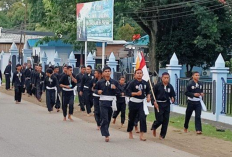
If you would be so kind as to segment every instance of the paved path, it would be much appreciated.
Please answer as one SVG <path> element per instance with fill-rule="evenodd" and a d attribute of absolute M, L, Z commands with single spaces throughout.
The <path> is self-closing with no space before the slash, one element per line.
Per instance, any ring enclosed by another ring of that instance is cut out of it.
<path fill-rule="evenodd" d="M 108 143 L 104 142 L 104 139 L 96 129 L 95 125 L 81 120 L 81 119 L 74 118 L 75 122 L 62 122 L 62 113 L 55 113 L 49 114 L 46 108 L 24 101 L 20 104 L 15 104 L 13 101 L 13 97 L 2 93 L 0 93 L 0 157 L 89 157 L 93 156 L 98 157 L 120 157 L 118 156 L 127 157 L 181 157 L 181 156 L 188 157 L 193 157 L 195 156 L 151 141 L 141 142 L 137 137 L 133 140 L 128 140 L 128 134 L 114 129 L 110 129 L 111 135 L 111 141 Z"/>

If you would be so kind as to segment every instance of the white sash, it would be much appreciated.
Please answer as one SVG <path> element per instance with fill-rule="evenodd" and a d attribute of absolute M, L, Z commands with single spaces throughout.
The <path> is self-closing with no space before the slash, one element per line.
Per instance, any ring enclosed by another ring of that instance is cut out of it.
<path fill-rule="evenodd" d="M 130 97 L 125 97 L 126 106 L 127 104 L 128 106 L 130 99 Z"/>
<path fill-rule="evenodd" d="M 137 103 L 141 103 L 145 100 L 143 99 L 138 99 L 134 97 L 131 97 L 130 100 L 132 102 Z"/>
<path fill-rule="evenodd" d="M 51 90 L 53 90 L 54 88 L 55 92 L 55 102 L 57 102 L 57 95 L 58 95 L 57 91 L 57 87 L 50 87 L 46 86 L 46 89 Z M 60 98 L 60 97 L 59 96 L 59 98 Z"/>
<path fill-rule="evenodd" d="M 188 100 L 198 102 L 196 101 L 200 101 L 201 105 L 203 111 L 207 111 L 207 109 L 205 103 L 204 104 L 203 100 L 201 96 L 198 98 L 194 97 L 192 98 L 188 97 Z"/>
<path fill-rule="evenodd" d="M 100 95 L 93 93 L 93 96 L 98 97 L 100 97 Z"/>
<path fill-rule="evenodd" d="M 112 96 L 100 95 L 100 100 L 108 101 L 112 101 L 112 107 L 113 111 L 117 111 L 117 107 L 116 102 L 117 99 L 116 96 Z"/>

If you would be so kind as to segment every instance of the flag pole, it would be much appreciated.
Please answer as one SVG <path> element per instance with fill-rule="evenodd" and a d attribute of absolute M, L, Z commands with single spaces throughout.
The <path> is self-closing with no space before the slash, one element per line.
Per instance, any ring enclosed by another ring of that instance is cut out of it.
<path fill-rule="evenodd" d="M 152 84 L 150 78 L 149 76 L 149 81 L 148 79 L 152 93 L 154 100 L 157 102 L 153 89 Z M 159 108 L 157 108 L 157 112 L 159 113 Z"/>

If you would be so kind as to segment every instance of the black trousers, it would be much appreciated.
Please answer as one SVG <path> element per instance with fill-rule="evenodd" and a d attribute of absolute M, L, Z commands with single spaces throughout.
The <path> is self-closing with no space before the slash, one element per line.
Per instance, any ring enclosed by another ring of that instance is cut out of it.
<path fill-rule="evenodd" d="M 141 103 L 135 103 L 130 101 L 129 104 L 129 116 L 128 125 L 127 132 L 129 132 L 133 131 L 133 128 L 135 124 L 135 120 L 137 115 L 138 115 L 140 123 L 140 132 L 147 132 L 146 117 L 146 116 L 143 109 L 143 102 Z"/>
<path fill-rule="evenodd" d="M 21 102 L 22 92 L 23 87 L 21 86 L 16 86 L 15 88 L 14 86 L 15 92 L 15 101 Z"/>
<path fill-rule="evenodd" d="M 185 119 L 184 128 L 188 129 L 189 121 L 193 112 L 194 110 L 195 112 L 195 127 L 196 131 L 202 131 L 201 118 L 201 112 L 202 108 L 200 102 L 198 102 L 188 101 L 188 105 L 187 106 Z"/>
<path fill-rule="evenodd" d="M 28 79 L 26 81 L 25 79 L 26 91 L 27 89 L 27 94 L 32 95 L 32 88 L 31 81 L 32 80 Z"/>
<path fill-rule="evenodd" d="M 37 84 L 36 86 L 36 90 L 35 94 L 36 92 L 36 97 L 37 99 L 41 99 L 42 97 L 42 90 L 43 84 Z"/>
<path fill-rule="evenodd" d="M 55 103 L 55 107 L 56 109 L 60 109 L 61 101 L 58 95 L 60 95 L 60 93 L 57 93 L 57 99 Z"/>
<path fill-rule="evenodd" d="M 139 120 L 139 115 L 137 113 L 137 115 L 134 122 L 134 126 L 136 126 L 137 128 Z"/>
<path fill-rule="evenodd" d="M 85 111 L 84 102 L 83 94 L 81 97 L 80 92 L 80 87 L 78 87 L 78 93 L 79 103 L 81 110 L 81 111 Z"/>
<path fill-rule="evenodd" d="M 53 110 L 53 107 L 55 103 L 55 90 L 53 89 L 48 89 L 50 90 L 46 89 L 46 104 L 49 112 Z"/>
<path fill-rule="evenodd" d="M 159 108 L 159 113 L 156 108 L 155 111 L 155 115 L 156 119 L 153 124 L 151 130 L 155 130 L 161 125 L 162 125 L 161 132 L 160 131 L 160 136 L 163 138 L 165 138 L 167 131 L 169 121 L 170 113 L 170 103 L 168 102 L 158 102 Z"/>
<path fill-rule="evenodd" d="M 95 120 L 97 124 L 97 126 L 100 126 L 101 124 L 101 119 L 100 114 L 101 116 L 100 112 L 99 99 L 99 97 L 95 97 L 94 95 L 93 99 L 94 109 L 94 114 Z"/>
<path fill-rule="evenodd" d="M 10 89 L 10 76 L 11 75 L 7 74 L 5 76 L 6 83 L 5 88 L 6 90 Z"/>
<path fill-rule="evenodd" d="M 62 104 L 63 116 L 66 117 L 67 115 L 67 108 L 69 104 L 69 114 L 71 115 L 73 114 L 74 106 L 74 95 L 73 91 L 63 91 L 62 94 L 62 102 L 63 100 Z"/>
<path fill-rule="evenodd" d="M 100 102 L 100 107 L 101 123 L 101 128 L 100 128 L 102 136 L 108 137 L 109 135 L 110 137 L 109 130 L 109 126 L 110 124 L 113 111 L 112 108 L 112 101 L 100 101 L 99 104 Z"/>
<path fill-rule="evenodd" d="M 117 117 L 121 111 L 121 124 L 124 124 L 125 120 L 126 105 L 125 102 L 117 102 L 117 111 L 114 111 L 113 116 L 113 118 L 117 118 Z"/>
<path fill-rule="evenodd" d="M 92 92 L 91 92 L 88 90 L 84 90 L 83 92 L 85 107 L 86 105 L 86 110 L 88 114 L 91 113 L 91 109 L 93 105 L 93 99 Z"/>

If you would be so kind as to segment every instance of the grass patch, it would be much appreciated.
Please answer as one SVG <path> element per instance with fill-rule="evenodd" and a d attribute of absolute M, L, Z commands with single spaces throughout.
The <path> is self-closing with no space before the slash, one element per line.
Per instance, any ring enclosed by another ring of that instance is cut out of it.
<path fill-rule="evenodd" d="M 2 83 L 5 83 L 5 78 L 3 74 L 2 77 Z"/>
<path fill-rule="evenodd" d="M 216 127 L 210 124 L 204 124 L 204 123 L 202 124 L 203 134 L 204 136 L 213 137 L 220 139 L 226 140 L 227 141 L 231 141 L 232 143 L 232 131 L 230 130 L 225 130 L 225 132 L 220 132 L 216 131 Z M 169 125 L 181 130 L 183 130 L 184 126 L 185 116 L 183 115 L 179 116 L 174 116 L 170 117 L 169 124 Z M 190 119 L 189 127 L 189 131 L 194 132 L 195 132 L 195 122 L 191 120 Z M 150 113 L 147 117 L 147 121 L 149 122 L 153 122 L 155 119 L 155 115 L 154 113 Z M 128 115 L 129 110 L 127 108 L 126 113 Z"/>

